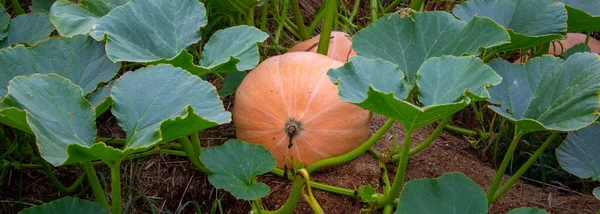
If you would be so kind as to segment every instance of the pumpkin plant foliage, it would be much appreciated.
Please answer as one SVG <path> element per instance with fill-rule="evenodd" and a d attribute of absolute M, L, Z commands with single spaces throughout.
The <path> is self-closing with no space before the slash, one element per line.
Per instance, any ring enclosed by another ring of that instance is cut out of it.
<path fill-rule="evenodd" d="M 170 1 L 154 0 L 135 0 L 114 9 L 100 18 L 92 27 L 90 35 L 99 41 L 106 40 L 106 49 L 108 57 L 113 61 L 150 62 L 165 59 L 173 59 L 185 48 L 201 39 L 199 29 L 207 24 L 206 11 L 203 4 L 196 0 L 174 0 Z M 124 22 L 121 20 L 129 20 Z"/>
<path fill-rule="evenodd" d="M 570 173 L 584 179 L 600 180 L 600 156 L 597 154 L 600 154 L 600 123 L 595 123 L 587 127 L 576 131 L 570 132 L 565 140 L 556 150 L 556 155 L 561 167 Z"/>
<path fill-rule="evenodd" d="M 207 168 L 211 170 L 212 174 L 208 175 L 208 179 L 213 186 L 224 189 L 232 194 L 235 198 L 249 201 L 264 197 L 269 193 L 270 189 L 266 184 L 253 182 L 257 176 L 268 172 L 276 166 L 275 157 L 262 145 L 251 144 L 235 139 L 230 139 L 220 146 L 208 148 L 202 152 L 200 158 L 202 162 Z"/>
<path fill-rule="evenodd" d="M 452 114 L 467 106 L 471 101 L 484 100 L 489 96 L 486 88 L 500 83 L 501 79 L 492 69 L 477 58 L 472 56 L 459 57 L 449 56 L 436 57 L 426 60 L 416 74 L 416 88 L 404 80 L 404 74 L 398 65 L 378 59 L 368 59 L 360 56 L 350 58 L 347 64 L 340 68 L 330 70 L 328 74 L 332 81 L 338 85 L 339 95 L 341 99 L 377 113 L 399 121 L 405 128 L 416 129 Z M 408 101 L 407 102 L 409 91 L 418 89 L 418 98 L 422 105 L 416 105 Z"/>
<path fill-rule="evenodd" d="M 44 39 L 49 37 L 51 33 L 55 30 L 50 21 L 48 15 L 44 14 L 24 14 L 18 16 L 11 20 L 8 28 L 7 35 L 4 39 L 0 39 L 0 48 L 4 48 L 21 43 L 31 46 L 40 41 Z M 5 16 L 0 11 L 0 32 L 2 32 L 2 24 L 6 24 Z M 2 37 L 2 33 L 0 33 L 0 37 Z"/>
<path fill-rule="evenodd" d="M 99 203 L 72 197 L 67 196 L 42 205 L 30 207 L 19 212 L 19 214 L 38 214 L 51 213 L 74 214 L 89 213 L 104 214 L 108 214 L 110 213 L 106 208 L 101 206 Z"/>
<path fill-rule="evenodd" d="M 506 214 L 549 214 L 547 211 L 536 208 L 527 207 L 523 207 L 521 208 L 517 208 L 510 211 Z"/>
<path fill-rule="evenodd" d="M 85 34 L 89 33 L 96 23 L 99 18 L 107 14 L 116 7 L 126 4 L 129 0 L 82 0 L 77 4 L 67 0 L 57 0 L 51 7 L 49 11 L 50 19 L 62 36 L 71 36 L 79 34 Z"/>
<path fill-rule="evenodd" d="M 10 21 L 10 16 L 5 10 L 3 6 L 4 5 L 0 5 L 0 41 L 2 41 L 8 34 L 8 28 Z"/>
<path fill-rule="evenodd" d="M 597 110 L 600 106 L 599 100 L 600 80 L 600 60 L 597 55 L 589 53 L 576 53 L 565 60 L 552 56 L 545 56 L 529 60 L 526 64 L 513 64 L 501 59 L 493 61 L 489 64 L 504 80 L 498 85 L 489 89 L 491 97 L 489 101 L 500 106 L 489 106 L 492 110 L 514 122 L 520 130 L 525 131 L 547 130 L 564 131 L 573 131 L 589 125 L 598 118 Z"/>
<path fill-rule="evenodd" d="M 566 6 L 568 17 L 567 23 L 568 27 L 568 32 L 581 32 L 596 31 L 600 31 L 600 1 L 592 0 L 556 0 L 565 4 Z"/>
<path fill-rule="evenodd" d="M 519 0 L 471 0 L 455 7 L 453 11 L 456 16 L 463 20 L 468 21 L 476 17 L 489 17 L 507 29 L 511 38 L 511 43 L 503 45 L 497 48 L 501 51 L 524 48 L 546 43 L 550 41 L 564 37 L 567 29 L 567 12 L 563 4 L 555 2 L 555 0 L 529 0 L 525 1 Z"/>

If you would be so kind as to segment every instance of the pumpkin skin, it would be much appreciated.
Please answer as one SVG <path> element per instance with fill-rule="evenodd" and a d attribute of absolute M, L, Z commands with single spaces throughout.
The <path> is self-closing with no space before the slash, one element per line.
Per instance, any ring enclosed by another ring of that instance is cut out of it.
<path fill-rule="evenodd" d="M 235 125 L 237 138 L 246 142 L 265 146 L 275 157 L 278 168 L 283 168 L 286 156 L 307 166 L 319 160 L 344 154 L 351 151 L 359 146 L 369 137 L 371 112 L 341 100 L 338 96 L 338 90 L 326 74 L 329 69 L 341 67 L 343 63 L 329 58 L 320 54 L 309 52 L 293 52 L 268 58 L 260 64 L 245 77 L 236 92 L 233 109 L 233 121 Z M 290 130 L 299 132 L 292 134 L 290 148 Z M 287 168 L 291 167 L 288 161 Z"/>
<path fill-rule="evenodd" d="M 349 58 L 357 54 L 351 49 L 352 42 L 349 35 L 343 32 L 336 31 L 332 31 L 331 34 L 332 39 L 330 39 L 330 42 L 327 56 L 333 59 L 343 62 L 347 62 Z M 287 52 L 317 52 L 320 35 L 318 35 L 310 39 L 299 43 L 290 48 Z"/>

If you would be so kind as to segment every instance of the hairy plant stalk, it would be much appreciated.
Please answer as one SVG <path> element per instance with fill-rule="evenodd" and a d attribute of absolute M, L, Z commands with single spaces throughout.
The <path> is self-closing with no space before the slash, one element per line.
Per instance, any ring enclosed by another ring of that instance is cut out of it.
<path fill-rule="evenodd" d="M 338 0 L 324 0 L 325 7 L 324 11 L 325 15 L 322 25 L 322 29 L 318 47 L 317 53 L 327 55 L 330 41 L 331 32 L 333 28 L 334 21 L 335 21 L 338 15 Z"/>
<path fill-rule="evenodd" d="M 402 147 L 400 161 L 398 165 L 397 171 L 390 191 L 386 193 L 382 196 L 377 198 L 375 203 L 379 206 L 385 206 L 390 204 L 394 202 L 394 200 L 401 190 L 404 182 L 404 178 L 408 161 L 410 147 L 413 133 L 414 133 L 414 128 L 406 130 L 404 142 Z"/>
<path fill-rule="evenodd" d="M 550 143 L 554 141 L 558 135 L 558 131 L 553 131 L 552 133 L 546 140 L 534 153 L 526 162 L 526 163 L 521 166 L 518 171 L 511 176 L 509 180 L 500 187 L 496 192 L 490 203 L 492 203 L 499 199 L 502 195 L 516 183 L 519 179 L 531 166 L 548 147 Z"/>
<path fill-rule="evenodd" d="M 499 185 L 502 180 L 502 178 L 506 169 L 507 168 L 515 150 L 521 138 L 525 133 L 526 132 L 519 131 L 515 129 L 515 134 L 511 143 L 498 170 L 497 171 L 496 175 L 491 185 L 488 190 L 487 195 L 487 197 L 488 205 L 492 203 L 493 199 L 494 196 Z"/>
<path fill-rule="evenodd" d="M 88 179 L 88 183 L 89 183 L 92 190 L 95 198 L 97 202 L 101 203 L 99 204 L 107 208 L 109 208 L 108 201 L 105 195 L 98 178 L 95 170 L 91 163 L 92 162 L 85 162 L 81 164 L 80 165 L 80 166 L 84 171 L 86 174 Z"/>
<path fill-rule="evenodd" d="M 375 22 L 378 18 L 378 10 L 379 0 L 370 0 L 370 17 L 371 23 Z M 397 0 L 398 2 L 400 1 L 398 0 Z"/>
<path fill-rule="evenodd" d="M 266 25 L 267 23 L 267 18 L 269 6 L 268 2 L 261 7 L 261 11 L 260 24 L 260 30 L 264 32 L 267 31 Z"/>
<path fill-rule="evenodd" d="M 299 173 L 295 173 L 297 174 L 293 177 L 292 188 L 290 194 L 286 202 L 283 206 L 278 209 L 274 211 L 261 210 L 260 214 L 261 213 L 270 214 L 289 214 L 293 213 L 293 212 L 300 200 L 302 194 L 302 190 L 304 185 L 304 180 L 303 176 Z"/>
<path fill-rule="evenodd" d="M 314 32 L 318 24 L 323 20 L 324 14 L 324 7 L 321 7 L 317 13 L 315 17 L 309 26 L 307 30 L 307 33 L 310 35 Z"/>
<path fill-rule="evenodd" d="M 196 153 L 192 144 L 189 139 L 185 136 L 178 139 L 178 140 L 181 145 L 183 150 L 188 157 L 188 158 L 192 163 L 195 167 L 196 167 L 202 172 L 206 174 L 210 173 L 210 169 L 209 171 L 200 161 L 200 154 Z"/>
<path fill-rule="evenodd" d="M 246 23 L 248 26 L 252 26 L 256 25 L 254 23 L 254 8 L 252 8 L 244 15 L 246 19 Z"/>
<path fill-rule="evenodd" d="M 110 169 L 111 173 L 111 194 L 112 214 L 121 214 L 122 212 L 122 208 L 121 185 L 121 180 L 120 171 L 121 159 L 116 159 L 118 160 L 110 161 L 105 161 L 105 162 Z"/>
<path fill-rule="evenodd" d="M 313 188 L 333 193 L 348 196 L 353 196 L 354 194 L 354 190 L 349 189 L 320 183 L 312 181 L 310 181 L 310 186 Z M 293 178 L 290 176 L 284 176 L 284 171 L 280 169 L 276 168 L 275 168 L 270 171 L 270 172 L 281 177 L 285 177 L 291 180 Z"/>
<path fill-rule="evenodd" d="M 85 173 L 78 177 L 78 178 L 71 186 L 67 187 L 64 186 L 58 179 L 54 174 L 52 171 L 52 167 L 47 163 L 44 161 L 42 161 L 42 165 L 44 170 L 52 184 L 62 193 L 66 194 L 70 194 L 74 192 L 75 192 L 85 178 Z"/>
<path fill-rule="evenodd" d="M 423 150 L 429 146 L 441 133 L 446 125 L 450 120 L 452 117 L 452 115 L 449 115 L 440 122 L 436 128 L 425 140 L 415 147 L 411 148 L 409 151 L 409 156 L 411 156 Z M 399 155 L 395 155 L 391 157 L 393 161 L 397 161 L 399 160 L 401 156 Z"/>
<path fill-rule="evenodd" d="M 329 158 L 315 162 L 306 168 L 309 173 L 311 173 L 321 168 L 328 166 L 344 163 L 354 159 L 370 149 L 387 131 L 394 123 L 394 119 L 388 119 L 384 125 L 372 136 L 364 143 L 362 145 L 348 153 L 335 157 Z"/>
<path fill-rule="evenodd" d="M 294 15 L 294 20 L 298 30 L 298 32 L 300 36 L 300 40 L 307 40 L 309 39 L 309 35 L 305 26 L 304 22 L 300 9 L 298 0 L 291 0 L 292 2 L 292 8 Z"/>

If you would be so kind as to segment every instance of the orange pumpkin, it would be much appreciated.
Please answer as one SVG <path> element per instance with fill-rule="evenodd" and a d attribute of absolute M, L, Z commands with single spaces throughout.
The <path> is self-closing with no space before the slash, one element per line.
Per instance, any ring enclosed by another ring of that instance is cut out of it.
<path fill-rule="evenodd" d="M 276 158 L 278 168 L 283 168 L 285 157 L 290 157 L 295 161 L 301 162 L 307 166 L 319 160 L 344 154 L 351 151 L 359 146 L 368 138 L 370 131 L 370 112 L 352 104 L 342 101 L 338 96 L 338 90 L 326 74 L 329 69 L 341 67 L 343 63 L 329 58 L 320 54 L 309 52 L 292 52 L 266 59 L 247 75 L 237 90 L 233 108 L 233 119 L 238 139 L 251 143 L 264 145 Z"/>
<path fill-rule="evenodd" d="M 580 33 L 568 33 L 566 38 L 560 40 L 560 44 L 557 40 L 550 43 L 548 54 L 556 55 L 560 55 L 570 48 L 578 44 L 585 43 L 587 35 Z M 589 46 L 592 53 L 600 54 L 600 40 L 595 39 L 590 37 L 588 42 L 588 46 Z M 521 58 L 520 58 L 513 62 L 513 64 L 521 64 Z M 525 56 L 527 60 L 529 56 Z M 556 46 L 556 51 L 555 49 Z"/>
<path fill-rule="evenodd" d="M 352 42 L 349 35 L 343 32 L 335 31 L 331 31 L 331 37 L 327 56 L 333 59 L 343 62 L 347 62 L 349 58 L 357 54 L 351 49 Z M 288 52 L 317 52 L 319 42 L 320 38 L 320 34 L 310 39 L 299 43 L 290 48 Z"/>

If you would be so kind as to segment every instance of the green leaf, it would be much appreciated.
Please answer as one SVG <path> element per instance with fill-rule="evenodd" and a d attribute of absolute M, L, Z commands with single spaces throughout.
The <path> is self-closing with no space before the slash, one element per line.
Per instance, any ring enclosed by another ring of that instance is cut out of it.
<path fill-rule="evenodd" d="M 595 123 L 587 127 L 576 131 L 570 132 L 565 140 L 556 150 L 556 155 L 561 167 L 570 173 L 575 175 L 583 179 L 587 179 L 590 178 L 597 181 L 600 180 L 600 154 L 600 129 L 600 123 Z"/>
<path fill-rule="evenodd" d="M 32 13 L 47 13 L 49 12 L 52 5 L 56 0 L 32 0 L 32 5 L 28 8 L 30 9 Z"/>
<path fill-rule="evenodd" d="M 207 43 L 204 48 L 202 59 L 199 64 L 204 68 L 211 69 L 222 64 L 229 63 L 233 58 L 241 60 L 236 65 L 238 71 L 244 71 L 252 69 L 259 63 L 260 57 L 257 44 L 263 42 L 268 38 L 268 34 L 265 33 L 254 27 L 244 26 L 236 26 L 217 31 L 210 39 Z"/>
<path fill-rule="evenodd" d="M 349 62 L 340 68 L 330 70 L 328 74 L 333 83 L 338 84 L 339 98 L 381 115 L 398 120 L 408 129 L 416 129 L 459 111 L 473 100 L 485 100 L 488 96 L 486 89 L 492 85 L 500 83 L 501 79 L 493 70 L 476 57 L 470 56 L 462 57 L 446 56 L 432 58 L 426 61 L 418 71 L 416 83 L 419 89 L 419 100 L 424 105 L 420 107 L 406 101 L 411 86 L 404 81 L 403 72 L 394 64 L 378 59 L 367 59 L 363 57 L 357 56 L 351 58 Z"/>
<path fill-rule="evenodd" d="M 248 73 L 244 72 L 230 72 L 232 73 L 228 73 L 224 80 L 223 85 L 218 91 L 219 96 L 224 97 L 233 94 L 239 86 Z"/>
<path fill-rule="evenodd" d="M 124 150 L 138 150 L 149 147 L 157 143 L 171 140 L 214 126 L 230 122 L 231 114 L 225 110 L 221 101 L 217 95 L 215 88 L 209 83 L 181 69 L 166 65 L 157 65 L 126 73 L 118 80 L 112 88 L 111 97 L 114 103 L 112 111 L 119 121 L 120 125 L 127 134 L 127 139 Z"/>
<path fill-rule="evenodd" d="M 88 100 L 94 107 L 95 109 L 95 113 L 96 117 L 98 117 L 104 113 L 112 104 L 112 100 L 110 96 L 112 87 L 114 84 L 114 82 L 110 82 L 110 83 L 100 88 L 94 92 L 89 95 Z"/>
<path fill-rule="evenodd" d="M 488 209 L 486 197 L 484 191 L 472 180 L 466 176 L 460 173 L 448 173 L 436 179 L 422 179 L 410 181 L 406 183 L 402 191 L 398 207 L 395 214 L 412 213 L 434 213 L 438 214 L 447 213 L 478 214 L 483 214 L 487 213 Z"/>
<path fill-rule="evenodd" d="M 106 214 L 111 213 L 103 206 L 96 202 L 81 199 L 67 196 L 42 205 L 31 207 L 23 210 L 18 213 L 21 214 L 39 214 L 50 213 L 73 214 L 87 213 Z"/>
<path fill-rule="evenodd" d="M 10 15 L 7 13 L 2 5 L 0 5 L 0 41 L 7 37 L 8 33 L 8 28 L 10 21 Z"/>
<path fill-rule="evenodd" d="M 61 35 L 66 36 L 71 36 L 79 34 L 86 34 L 90 32 L 93 26 L 98 20 L 101 17 L 107 14 L 111 10 L 128 2 L 127 0 L 82 0 L 79 5 L 67 0 L 60 0 L 53 4 L 50 10 L 50 18 L 53 24 L 55 24 Z"/>
<path fill-rule="evenodd" d="M 375 198 L 376 192 L 376 191 L 369 183 L 368 185 L 362 186 L 360 187 L 358 191 L 358 195 L 362 200 L 365 203 L 372 203 L 376 201 L 376 196 Z"/>
<path fill-rule="evenodd" d="M 557 1 L 566 4 L 566 6 L 568 17 L 567 23 L 568 25 L 568 32 L 579 32 L 600 31 L 600 1 L 594 0 L 559 0 Z"/>
<path fill-rule="evenodd" d="M 564 52 L 561 58 L 566 59 L 573 55 L 573 54 L 578 53 L 591 52 L 591 50 L 589 46 L 584 43 L 580 43 L 580 44 L 575 45 Z"/>
<path fill-rule="evenodd" d="M 432 12 L 418 13 L 402 18 L 398 14 L 386 15 L 357 33 L 353 38 L 353 48 L 358 55 L 370 58 L 378 58 L 397 64 L 408 78 L 412 82 L 417 71 L 428 58 L 446 55 L 461 56 L 465 54 L 479 55 L 482 47 L 488 48 L 507 43 L 510 39 L 508 33 L 500 26 L 489 18 L 482 18 L 476 17 L 468 22 L 455 19 L 451 14 L 444 12 Z"/>
<path fill-rule="evenodd" d="M 33 45 L 39 41 L 49 37 L 54 30 L 54 28 L 51 23 L 47 14 L 35 14 L 29 13 L 31 14 L 26 14 L 20 15 L 11 20 L 8 30 L 8 36 L 4 40 L 0 41 L 0 48 L 3 48 L 20 43 L 24 43 L 28 45 Z"/>
<path fill-rule="evenodd" d="M 546 211 L 541 209 L 528 207 L 525 207 L 521 208 L 517 208 L 510 211 L 506 214 L 550 214 Z"/>
<path fill-rule="evenodd" d="M 21 75 L 37 73 L 54 73 L 67 78 L 82 87 L 86 94 L 94 91 L 99 83 L 111 80 L 117 73 L 121 64 L 115 64 L 106 57 L 103 44 L 94 40 L 87 36 L 80 35 L 70 38 L 64 38 L 54 37 L 41 42 L 30 48 L 19 45 L 15 47 L 0 50 L 0 68 L 0 96 L 6 95 L 6 88 L 9 81 L 14 77 Z"/>
<path fill-rule="evenodd" d="M 501 106 L 489 106 L 492 110 L 514 122 L 521 131 L 551 130 L 562 131 L 573 131 L 584 127 L 590 124 L 598 118 L 597 110 L 600 106 L 599 99 L 600 83 L 600 61 L 597 55 L 589 53 L 578 53 L 571 56 L 565 61 L 559 58 L 547 55 L 529 60 L 526 64 L 515 64 L 499 59 L 488 64 L 504 79 L 502 83 L 489 89 L 491 95 L 490 102 Z"/>
<path fill-rule="evenodd" d="M 508 29 L 511 37 L 511 43 L 499 47 L 499 51 L 511 50 L 529 47 L 540 44 L 544 44 L 556 39 L 562 38 L 566 35 L 567 25 L 567 12 L 563 3 L 555 3 L 555 0 L 472 0 L 459 5 L 454 8 L 454 14 L 462 20 L 468 21 L 475 17 L 489 17 L 501 25 Z"/>
<path fill-rule="evenodd" d="M 226 190 L 232 194 L 235 198 L 249 201 L 264 197 L 269 193 L 270 189 L 266 184 L 260 183 L 253 183 L 251 180 L 257 176 L 268 172 L 276 166 L 275 158 L 264 146 L 260 145 L 251 144 L 235 139 L 229 139 L 222 146 L 214 147 L 209 147 L 202 152 L 200 157 L 202 162 L 213 174 L 208 175 L 209 182 L 217 188 Z"/>
<path fill-rule="evenodd" d="M 9 93 L 4 100 L 5 103 L 23 110 L 27 112 L 27 122 L 31 128 L 36 137 L 36 143 L 39 148 L 41 156 L 50 163 L 54 165 L 60 165 L 66 162 L 68 156 L 66 149 L 71 144 L 77 144 L 84 147 L 89 147 L 93 145 L 96 137 L 96 130 L 94 112 L 93 108 L 89 102 L 84 99 L 82 89 L 67 79 L 54 74 L 45 75 L 39 74 L 34 74 L 29 76 L 22 76 L 12 79 L 9 84 Z"/>
<path fill-rule="evenodd" d="M 600 187 L 596 187 L 593 191 L 593 195 L 598 199 L 600 200 Z"/>
<path fill-rule="evenodd" d="M 26 115 L 25 111 L 19 109 L 8 105 L 0 101 L 0 123 L 4 124 L 31 134 L 33 133 L 27 123 L 26 119 Z"/>
<path fill-rule="evenodd" d="M 203 57 L 200 61 L 200 65 L 194 64 L 192 55 L 185 50 L 173 59 L 146 63 L 147 65 L 166 64 L 170 64 L 176 67 L 182 68 L 193 74 L 200 76 L 216 72 L 233 72 L 250 70 L 257 66 L 260 57 L 257 44 L 265 41 L 268 36 L 267 34 L 254 27 L 244 26 L 236 26 L 217 31 L 208 41 L 204 48 Z"/>
<path fill-rule="evenodd" d="M 96 24 L 92 27 L 91 36 L 98 40 L 104 40 L 107 36 L 106 50 L 111 61 L 150 62 L 165 59 L 172 59 L 179 55 L 183 49 L 192 44 L 197 42 L 201 39 L 199 29 L 207 24 L 206 12 L 203 4 L 196 0 L 173 0 L 169 1 L 153 0 L 136 0 L 114 9 L 104 16 L 99 19 Z"/>

